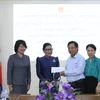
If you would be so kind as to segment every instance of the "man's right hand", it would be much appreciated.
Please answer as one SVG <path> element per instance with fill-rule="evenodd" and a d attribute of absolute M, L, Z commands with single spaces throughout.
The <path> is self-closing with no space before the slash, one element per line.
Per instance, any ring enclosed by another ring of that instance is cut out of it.
<path fill-rule="evenodd" d="M 63 70 L 61 73 L 60 71 L 60 75 L 64 76 L 65 74 L 65 72 Z"/>
<path fill-rule="evenodd" d="M 13 86 L 12 85 L 8 85 L 9 90 L 12 91 L 13 90 Z"/>

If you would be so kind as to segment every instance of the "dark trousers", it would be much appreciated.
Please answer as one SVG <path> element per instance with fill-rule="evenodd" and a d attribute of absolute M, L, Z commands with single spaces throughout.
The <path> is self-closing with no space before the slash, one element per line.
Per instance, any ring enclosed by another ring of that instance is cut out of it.
<path fill-rule="evenodd" d="M 82 93 L 85 93 L 85 79 L 81 79 L 73 82 L 69 82 L 69 83 L 74 89 L 78 89 L 75 91 L 78 91 Z"/>
<path fill-rule="evenodd" d="M 93 77 L 94 76 L 90 76 L 85 78 L 86 91 L 87 94 L 91 94 L 89 93 L 95 94 L 96 92 L 96 87 L 98 83 L 98 82 L 97 78 Z"/>

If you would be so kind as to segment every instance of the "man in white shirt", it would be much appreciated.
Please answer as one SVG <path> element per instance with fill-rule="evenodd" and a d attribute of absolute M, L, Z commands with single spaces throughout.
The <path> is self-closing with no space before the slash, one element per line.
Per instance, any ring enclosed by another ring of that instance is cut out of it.
<path fill-rule="evenodd" d="M 85 60 L 83 56 L 78 53 L 78 43 L 74 41 L 70 41 L 67 46 L 68 46 L 68 50 L 70 54 L 71 54 L 66 63 L 66 67 L 65 65 L 66 70 L 59 73 L 62 74 L 60 75 L 66 76 L 68 83 L 72 85 L 72 87 L 78 89 L 83 93 L 85 93 L 85 82 L 84 78 L 85 78 L 84 74 L 85 64 Z"/>

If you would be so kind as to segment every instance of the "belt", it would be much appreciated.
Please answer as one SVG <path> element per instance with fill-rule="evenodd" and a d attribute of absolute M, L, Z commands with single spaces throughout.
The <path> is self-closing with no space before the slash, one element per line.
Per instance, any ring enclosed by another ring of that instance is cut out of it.
<path fill-rule="evenodd" d="M 83 80 L 85 79 L 81 79 L 73 82 L 67 82 L 71 85 L 75 85 L 77 83 L 85 81 Z"/>

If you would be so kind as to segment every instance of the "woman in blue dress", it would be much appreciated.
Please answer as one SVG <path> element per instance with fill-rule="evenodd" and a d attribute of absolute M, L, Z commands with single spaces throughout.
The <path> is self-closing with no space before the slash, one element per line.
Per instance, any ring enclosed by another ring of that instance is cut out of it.
<path fill-rule="evenodd" d="M 40 81 L 39 83 L 44 82 L 48 84 L 52 81 L 53 81 L 53 73 L 51 73 L 51 68 L 54 67 L 59 67 L 59 61 L 58 57 L 55 57 L 51 56 L 53 51 L 52 45 L 49 43 L 44 43 L 43 48 L 44 56 L 42 57 L 37 57 L 36 64 L 36 72 L 38 77 Z M 40 86 L 39 84 L 39 88 L 42 88 Z"/>
<path fill-rule="evenodd" d="M 89 44 L 86 46 L 87 54 L 89 57 L 86 61 L 85 73 L 86 79 L 85 77 L 86 87 L 86 93 L 91 94 L 89 93 L 95 94 L 95 93 L 99 94 L 100 92 L 100 59 L 95 56 L 96 50 L 96 46 L 92 44 Z"/>

